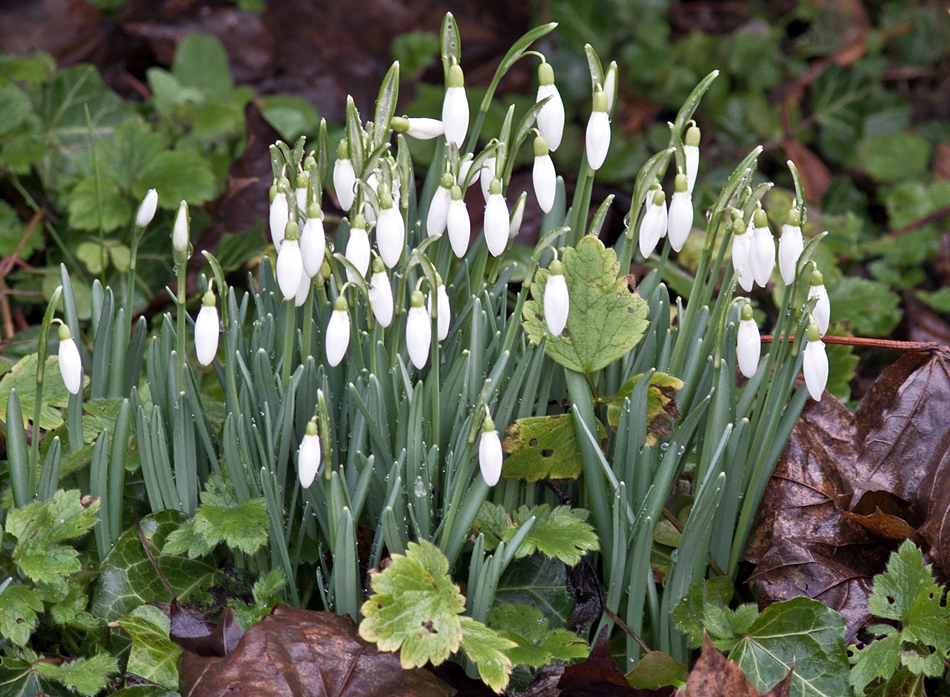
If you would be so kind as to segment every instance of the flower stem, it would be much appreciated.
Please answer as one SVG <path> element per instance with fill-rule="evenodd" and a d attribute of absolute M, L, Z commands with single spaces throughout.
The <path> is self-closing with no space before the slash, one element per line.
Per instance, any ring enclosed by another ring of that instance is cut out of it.
<path fill-rule="evenodd" d="M 187 260 L 176 263 L 177 287 L 177 340 L 176 344 L 177 352 L 177 387 L 180 392 L 184 392 L 184 373 L 186 341 L 185 340 L 187 327 L 186 320 L 186 272 Z"/>
<path fill-rule="evenodd" d="M 281 371 L 282 382 L 285 387 L 289 384 L 291 373 L 291 364 L 293 356 L 293 347 L 296 329 L 296 310 L 293 299 L 284 300 L 286 310 L 284 343 L 283 350 L 283 357 Z"/>

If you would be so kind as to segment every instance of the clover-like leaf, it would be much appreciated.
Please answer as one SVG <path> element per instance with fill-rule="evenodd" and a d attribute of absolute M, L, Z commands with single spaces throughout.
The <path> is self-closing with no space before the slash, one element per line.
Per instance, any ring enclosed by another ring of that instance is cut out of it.
<path fill-rule="evenodd" d="M 570 300 L 566 333 L 556 337 L 551 334 L 544 319 L 543 298 L 548 275 L 547 270 L 539 270 L 531 287 L 532 300 L 526 302 L 523 309 L 524 327 L 531 343 L 538 344 L 545 338 L 546 353 L 563 366 L 578 372 L 593 373 L 625 355 L 638 343 L 648 325 L 647 317 L 648 305 L 639 296 L 630 292 L 624 277 L 618 277 L 620 269 L 614 251 L 605 247 L 596 237 L 586 236 L 578 244 L 576 249 L 566 249 L 561 257 Z"/>

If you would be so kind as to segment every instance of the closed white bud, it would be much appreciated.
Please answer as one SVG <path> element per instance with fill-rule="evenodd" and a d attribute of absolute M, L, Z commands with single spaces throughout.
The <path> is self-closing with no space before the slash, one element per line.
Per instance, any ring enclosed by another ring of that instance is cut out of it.
<path fill-rule="evenodd" d="M 604 80 L 603 90 L 607 100 L 607 113 L 612 115 L 614 102 L 617 91 L 617 79 L 618 67 L 616 61 L 612 61 L 607 70 Z"/>
<path fill-rule="evenodd" d="M 490 253 L 496 257 L 503 253 L 507 245 L 509 238 L 510 220 L 506 201 L 501 191 L 501 184 L 497 179 L 492 182 L 490 194 L 485 207 L 484 222 L 485 239 Z"/>
<path fill-rule="evenodd" d="M 515 204 L 510 216 L 508 237 L 509 241 L 513 241 L 520 231 L 523 220 L 523 216 L 526 204 L 527 192 L 522 192 Z"/>
<path fill-rule="evenodd" d="M 737 358 L 740 371 L 746 378 L 752 378 L 756 373 L 761 351 L 761 342 L 758 327 L 752 316 L 752 310 L 751 305 L 745 304 L 742 309 L 737 335 Z"/>
<path fill-rule="evenodd" d="M 448 207 L 447 220 L 447 226 L 449 238 L 454 254 L 460 258 L 465 255 L 469 244 L 471 233 L 471 220 L 461 190 L 457 185 L 452 188 L 451 200 Z"/>
<path fill-rule="evenodd" d="M 301 487 L 305 489 L 310 487 L 319 471 L 322 459 L 322 450 L 317 428 L 316 419 L 308 423 L 305 434 L 301 442 L 298 453 L 298 474 Z"/>
<path fill-rule="evenodd" d="M 209 288 L 202 298 L 202 306 L 195 321 L 194 329 L 196 354 L 200 365 L 207 366 L 213 361 L 217 351 L 220 331 L 219 321 L 214 292 Z"/>
<path fill-rule="evenodd" d="M 182 200 L 175 218 L 173 229 L 172 240 L 173 250 L 180 254 L 187 254 L 190 242 L 189 235 L 189 221 L 188 206 L 186 201 Z"/>
<path fill-rule="evenodd" d="M 152 220 L 157 210 L 158 196 L 156 189 L 150 189 L 143 199 L 137 212 L 135 225 L 140 228 L 145 228 Z"/>
<path fill-rule="evenodd" d="M 393 293 L 390 280 L 382 263 L 378 259 L 374 263 L 374 272 L 370 280 L 369 289 L 369 300 L 376 321 L 383 327 L 389 327 L 392 322 L 394 314 L 394 306 Z"/>
<path fill-rule="evenodd" d="M 411 306 L 407 316 L 406 331 L 406 342 L 408 351 L 412 364 L 418 369 L 422 369 L 427 364 L 431 340 L 431 319 L 423 298 L 423 294 L 418 290 L 413 292 L 411 300 Z"/>
<path fill-rule="evenodd" d="M 487 203 L 490 193 L 490 186 L 495 177 L 496 158 L 492 156 L 486 159 L 480 172 L 480 184 L 484 199 Z"/>
<path fill-rule="evenodd" d="M 465 91 L 463 73 L 459 65 L 453 65 L 449 71 L 446 90 L 443 103 L 442 120 L 446 141 L 455 143 L 461 151 L 469 124 L 469 107 Z"/>
<path fill-rule="evenodd" d="M 804 359 L 803 370 L 807 389 L 813 400 L 820 401 L 828 380 L 829 366 L 825 346 L 821 338 L 818 327 L 813 321 L 808 328 L 807 343 L 804 352 Z"/>
<path fill-rule="evenodd" d="M 794 207 L 789 213 L 786 221 L 782 228 L 782 234 L 780 238 L 778 255 L 780 272 L 786 285 L 791 285 L 795 279 L 797 264 L 804 248 L 804 241 L 801 226 L 801 218 L 799 210 Z"/>
<path fill-rule="evenodd" d="M 294 298 L 295 307 L 302 307 L 309 296 L 312 283 L 312 280 L 305 272 L 300 274 L 300 280 L 297 291 Z"/>
<path fill-rule="evenodd" d="M 586 133 L 586 150 L 589 167 L 596 171 L 603 165 L 609 148 L 610 140 L 610 125 L 607 110 L 607 99 L 603 91 L 599 90 L 594 94 L 594 107 L 589 120 Z"/>
<path fill-rule="evenodd" d="M 285 300 L 294 299 L 297 294 L 301 279 L 304 274 L 302 257 L 298 241 L 295 234 L 293 239 L 285 239 L 278 253 L 277 264 L 277 277 L 278 285 Z"/>
<path fill-rule="evenodd" d="M 444 129 L 443 122 L 437 119 L 427 118 L 417 118 L 395 117 L 392 120 L 392 126 L 395 131 L 405 133 L 411 137 L 421 140 L 429 140 L 444 134 Z"/>
<path fill-rule="evenodd" d="M 556 173 L 554 164 L 549 154 L 548 146 L 543 136 L 539 136 L 535 139 L 534 146 L 535 156 L 533 168 L 533 178 L 534 190 L 541 210 L 546 213 L 553 209 L 556 187 Z"/>
<path fill-rule="evenodd" d="M 816 268 L 812 274 L 808 294 L 808 301 L 815 297 L 816 301 L 811 314 L 813 321 L 817 325 L 820 336 L 824 336 L 828 329 L 830 322 L 830 300 L 820 272 Z"/>
<path fill-rule="evenodd" d="M 361 277 L 365 277 L 370 263 L 371 251 L 368 233 L 365 227 L 365 221 L 361 215 L 357 215 L 349 232 L 349 237 L 344 255 L 360 273 Z M 347 268 L 347 279 L 353 282 L 352 272 Z"/>
<path fill-rule="evenodd" d="M 391 205 L 381 210 L 376 229 L 376 239 L 380 256 L 387 267 L 392 268 L 398 263 L 405 245 L 405 227 L 403 218 L 398 209 Z"/>
<path fill-rule="evenodd" d="M 325 342 L 326 358 L 330 366 L 337 366 L 342 360 L 347 350 L 350 337 L 350 321 L 345 298 L 341 295 L 336 299 L 327 328 Z"/>
<path fill-rule="evenodd" d="M 300 247 L 304 271 L 308 278 L 315 278 L 323 263 L 326 251 L 326 242 L 322 216 L 318 207 L 314 204 L 310 208 L 307 219 L 300 233 Z"/>
<path fill-rule="evenodd" d="M 286 226 L 289 220 L 289 205 L 282 186 L 271 187 L 274 192 L 271 200 L 269 212 L 269 223 L 272 241 L 278 253 L 285 236 Z M 287 183 L 287 180 L 282 178 L 281 183 Z"/>
<path fill-rule="evenodd" d="M 747 231 L 740 216 L 734 220 L 733 229 L 732 263 L 739 275 L 738 283 L 747 293 L 753 289 L 754 278 L 750 261 L 751 249 L 751 233 Z"/>
<path fill-rule="evenodd" d="M 540 102 L 547 97 L 551 97 L 542 107 L 537 116 L 537 122 L 539 130 L 547 142 L 549 149 L 553 152 L 557 150 L 562 140 L 565 118 L 564 105 L 554 81 L 554 72 L 550 64 L 543 62 L 538 68 L 539 84 L 536 101 Z"/>
<path fill-rule="evenodd" d="M 750 258 L 754 280 L 760 286 L 764 288 L 768 283 L 775 265 L 775 248 L 773 236 L 769 228 L 765 211 L 760 208 L 755 211 L 753 218 L 754 225 L 752 234 Z"/>
<path fill-rule="evenodd" d="M 82 387 L 82 368 L 81 359 L 78 348 L 67 325 L 61 324 L 59 328 L 59 335 L 60 341 L 58 355 L 60 372 L 64 383 L 68 391 L 72 394 L 78 394 Z"/>
<path fill-rule="evenodd" d="M 356 175 L 352 161 L 348 156 L 348 142 L 344 138 L 337 146 L 337 159 L 334 165 L 333 178 L 334 190 L 342 210 L 347 211 L 352 207 L 355 197 Z"/>
<path fill-rule="evenodd" d="M 700 129 L 692 124 L 686 132 L 684 150 L 686 170 L 686 174 L 688 182 L 687 189 L 691 195 L 697 177 L 699 161 L 699 145 L 701 137 Z"/>
<path fill-rule="evenodd" d="M 453 176 L 447 172 L 443 176 L 439 186 L 434 193 L 430 203 L 426 221 L 427 237 L 438 237 L 442 235 L 446 227 L 449 204 L 451 200 L 451 188 L 455 184 Z"/>
<path fill-rule="evenodd" d="M 498 483 L 501 475 L 503 459 L 503 452 L 499 434 L 495 429 L 494 424 L 490 416 L 486 416 L 479 442 L 479 465 L 481 474 L 487 486 L 493 486 Z"/>
<path fill-rule="evenodd" d="M 640 226 L 639 247 L 642 256 L 646 259 L 652 254 L 660 240 L 666 235 L 668 224 L 668 213 L 665 200 L 665 193 L 658 188 L 648 193 L 648 201 L 645 214 Z"/>
<path fill-rule="evenodd" d="M 668 221 L 668 233 L 672 249 L 677 252 L 682 249 L 692 227 L 693 217 L 693 209 L 691 195 L 688 189 L 686 176 L 681 173 L 676 175 L 675 190 L 670 203 Z"/>
<path fill-rule="evenodd" d="M 437 295 L 438 300 L 437 305 L 438 316 L 437 317 L 437 335 L 439 341 L 443 341 L 447 336 L 450 328 L 451 318 L 451 308 L 446 290 L 444 284 L 440 283 L 438 286 Z M 432 308 L 432 299 L 431 294 L 427 299 L 427 309 L 431 316 Z"/>
<path fill-rule="evenodd" d="M 554 259 L 550 266 L 550 271 L 544 289 L 544 313 L 547 326 L 552 335 L 559 337 L 564 330 L 569 315 L 570 303 L 568 290 L 563 272 L 563 267 L 560 261 Z"/>

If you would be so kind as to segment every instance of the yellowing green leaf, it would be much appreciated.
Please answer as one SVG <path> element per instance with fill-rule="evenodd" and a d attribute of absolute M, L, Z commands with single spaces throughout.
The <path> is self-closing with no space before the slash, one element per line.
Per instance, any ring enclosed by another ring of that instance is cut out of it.
<path fill-rule="evenodd" d="M 171 690 L 178 689 L 177 659 L 183 650 L 169 638 L 170 620 L 163 612 L 154 606 L 141 605 L 132 614 L 119 619 L 118 623 L 132 639 L 132 647 L 129 657 L 127 671 Z"/>
<path fill-rule="evenodd" d="M 648 443 L 656 443 L 656 436 L 672 437 L 673 433 L 673 420 L 679 418 L 680 414 L 675 401 L 675 393 L 684 386 L 682 380 L 664 373 L 654 373 L 650 379 L 650 386 L 647 392 L 647 409 Z M 624 401 L 632 395 L 634 388 L 643 374 L 638 374 L 627 380 L 616 394 L 600 400 L 608 405 L 607 415 L 609 425 L 614 428 L 618 427 L 620 417 Z"/>
<path fill-rule="evenodd" d="M 6 422 L 6 408 L 11 388 L 16 390 L 20 400 L 24 428 L 28 427 L 33 418 L 36 389 L 37 354 L 32 354 L 21 359 L 0 381 L 0 420 Z M 45 430 L 53 430 L 64 423 L 61 408 L 68 406 L 69 394 L 60 374 L 57 356 L 48 356 L 44 368 L 43 401 L 40 412 L 40 427 Z"/>
<path fill-rule="evenodd" d="M 581 474 L 581 456 L 572 414 L 519 418 L 508 430 L 508 434 L 503 443 L 503 450 L 510 455 L 503 463 L 503 476 L 508 479 L 524 479 L 528 481 L 536 481 L 546 477 L 553 479 L 575 479 Z M 606 439 L 606 430 L 598 420 L 598 438 Z"/>
<path fill-rule="evenodd" d="M 41 593 L 36 589 L 20 584 L 10 584 L 0 596 L 0 635 L 21 647 L 26 645 L 34 628 L 39 613 L 43 611 L 44 607 Z"/>
<path fill-rule="evenodd" d="M 492 689 L 497 692 L 501 692 L 507 685 L 512 667 L 512 662 L 504 652 L 517 646 L 515 642 L 505 639 L 483 624 L 468 617 L 461 617 L 461 625 L 464 636 L 462 647 L 467 656 L 476 663 L 479 673 L 479 677 Z"/>

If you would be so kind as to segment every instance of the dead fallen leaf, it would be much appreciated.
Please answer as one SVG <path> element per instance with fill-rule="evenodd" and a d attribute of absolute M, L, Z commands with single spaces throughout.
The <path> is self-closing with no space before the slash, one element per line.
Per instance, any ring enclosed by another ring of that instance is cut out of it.
<path fill-rule="evenodd" d="M 607 647 L 607 628 L 603 627 L 587 659 L 581 663 L 565 667 L 557 686 L 560 691 L 560 697 L 671 697 L 676 691 L 672 686 L 656 690 L 641 689 L 632 687 L 614 660 Z"/>
<path fill-rule="evenodd" d="M 182 607 L 174 597 L 170 606 L 170 639 L 181 647 L 200 656 L 225 656 L 233 651 L 244 634 L 243 629 L 237 624 L 229 607 L 224 608 L 217 623 L 211 622 L 203 611 L 191 608 Z"/>
<path fill-rule="evenodd" d="M 801 176 L 805 195 L 807 200 L 820 200 L 828 190 L 832 179 L 831 171 L 820 158 L 806 146 L 791 137 L 783 142 L 786 158 L 794 162 Z"/>
<path fill-rule="evenodd" d="M 714 647 L 706 635 L 701 655 L 690 673 L 685 691 L 685 697 L 788 697 L 790 690 L 792 671 L 781 681 L 766 693 L 759 693 L 749 681 L 740 667 L 728 659 Z"/>

